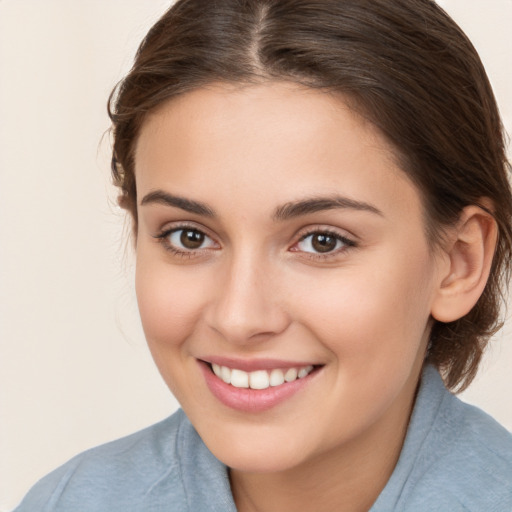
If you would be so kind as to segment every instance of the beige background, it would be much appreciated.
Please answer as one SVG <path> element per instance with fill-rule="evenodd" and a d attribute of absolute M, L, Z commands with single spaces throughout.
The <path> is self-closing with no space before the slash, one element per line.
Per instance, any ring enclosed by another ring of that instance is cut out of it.
<path fill-rule="evenodd" d="M 158 375 L 147 352 L 138 320 L 132 285 L 132 259 L 124 244 L 123 215 L 115 205 L 115 193 L 108 183 L 108 139 L 100 140 L 108 125 L 105 109 L 107 94 L 129 66 L 137 43 L 169 2 L 158 0 L 0 0 L 0 505 L 0 511 L 10 510 L 37 479 L 81 450 L 137 430 L 170 414 L 177 406 Z M 509 133 L 512 119 L 512 0 L 445 0 L 440 2 L 468 32 L 488 68 Z M 499 337 L 485 360 L 483 373 L 464 398 L 483 407 L 512 431 L 512 404 L 509 397 L 512 386 L 512 329 L 509 321 L 508 333 Z"/>

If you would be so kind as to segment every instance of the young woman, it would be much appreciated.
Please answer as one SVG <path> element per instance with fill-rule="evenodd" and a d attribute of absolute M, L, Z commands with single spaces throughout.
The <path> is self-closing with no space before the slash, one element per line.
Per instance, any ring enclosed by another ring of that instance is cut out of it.
<path fill-rule="evenodd" d="M 500 118 L 482 64 L 468 39 L 436 4 L 429 0 L 179 0 L 150 31 L 138 51 L 133 68 L 112 95 L 110 104 L 114 141 L 112 167 L 122 206 L 131 213 L 137 262 L 137 297 L 146 337 L 159 372 L 184 409 L 167 420 L 134 435 L 81 454 L 37 484 L 17 510 L 70 511 L 369 511 L 503 511 L 512 509 L 512 436 L 483 412 L 462 403 L 449 391 L 466 387 L 474 377 L 486 343 L 498 327 L 502 294 L 508 282 L 512 249 L 512 200 Z"/>

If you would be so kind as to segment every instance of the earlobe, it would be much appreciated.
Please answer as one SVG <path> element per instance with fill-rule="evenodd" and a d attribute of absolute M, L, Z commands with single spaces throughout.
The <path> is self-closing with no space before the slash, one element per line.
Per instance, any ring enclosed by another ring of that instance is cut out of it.
<path fill-rule="evenodd" d="M 491 268 L 497 240 L 497 225 L 492 215 L 487 211 L 475 205 L 470 205 L 463 210 L 457 225 L 453 230 L 448 247 L 445 249 L 448 263 L 442 276 L 432 306 L 431 315 L 440 322 L 452 322 L 464 316 L 473 308 L 484 290 Z"/>

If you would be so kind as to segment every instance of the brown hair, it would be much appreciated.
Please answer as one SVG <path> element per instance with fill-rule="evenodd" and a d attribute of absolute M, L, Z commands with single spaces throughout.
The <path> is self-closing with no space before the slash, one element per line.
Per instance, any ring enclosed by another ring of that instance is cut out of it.
<path fill-rule="evenodd" d="M 433 326 L 427 359 L 439 368 L 449 388 L 466 387 L 474 376 L 488 340 L 498 329 L 502 295 L 509 281 L 512 250 L 512 196 L 507 174 L 510 169 L 506 159 L 504 137 L 498 110 L 486 73 L 475 49 L 461 30 L 439 6 L 429 0 L 178 0 L 151 29 L 141 44 L 132 69 L 111 94 L 109 105 L 114 141 L 112 167 L 114 183 L 121 189 L 121 204 L 129 210 L 137 228 L 137 195 L 134 172 L 134 150 L 138 135 L 147 113 L 171 98 L 213 82 L 250 84 L 268 80 L 286 80 L 325 90 L 342 92 L 358 111 L 376 125 L 395 147 L 401 167 L 420 190 L 425 205 L 427 234 L 432 243 L 438 242 L 444 227 L 454 224 L 465 206 L 479 203 L 483 197 L 491 199 L 499 237 L 490 277 L 482 296 L 472 311 L 459 320 L 447 324 L 438 322 Z"/>

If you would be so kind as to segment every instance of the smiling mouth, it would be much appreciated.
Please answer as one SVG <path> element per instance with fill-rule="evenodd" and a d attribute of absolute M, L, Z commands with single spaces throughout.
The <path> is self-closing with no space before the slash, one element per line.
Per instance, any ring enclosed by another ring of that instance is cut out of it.
<path fill-rule="evenodd" d="M 209 360 L 198 359 L 199 367 L 204 377 L 206 385 L 214 397 L 224 405 L 239 412 L 252 414 L 261 413 L 276 407 L 309 386 L 321 372 L 325 365 L 321 364 L 315 364 L 297 363 L 293 366 L 286 362 L 273 360 L 231 361 L 227 358 L 216 357 Z M 235 368 L 240 365 L 243 369 Z"/>
<path fill-rule="evenodd" d="M 286 383 L 290 383 L 306 377 L 318 367 L 311 365 L 281 369 L 277 368 L 270 370 L 259 370 L 248 372 L 242 370 L 213 363 L 208 363 L 213 373 L 225 383 L 237 388 L 241 388 L 257 390 L 263 390 L 272 387 L 279 387 Z"/>

